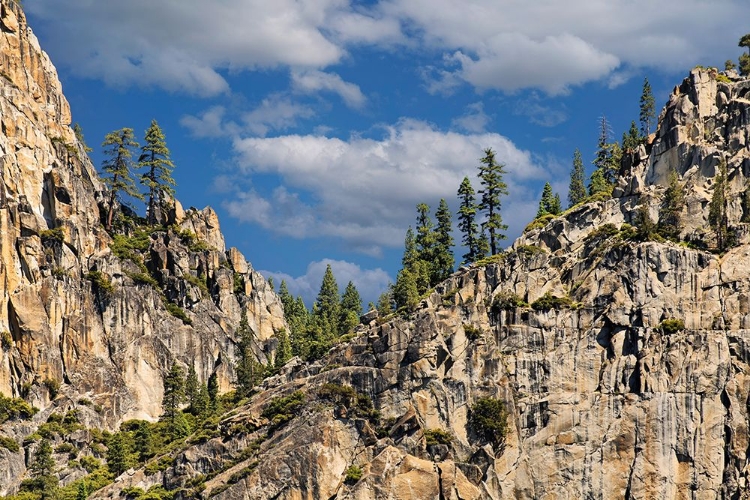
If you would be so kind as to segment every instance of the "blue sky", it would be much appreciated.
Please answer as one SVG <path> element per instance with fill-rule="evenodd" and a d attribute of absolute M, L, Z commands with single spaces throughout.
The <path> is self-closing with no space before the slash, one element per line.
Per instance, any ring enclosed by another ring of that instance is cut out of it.
<path fill-rule="evenodd" d="M 256 270 L 286 281 L 311 304 L 327 264 L 331 262 L 341 290 L 352 279 L 366 302 L 375 299 L 399 270 L 405 230 L 414 223 L 416 203 L 425 202 L 435 209 L 441 197 L 455 210 L 458 185 L 467 174 L 478 188 L 475 176 L 483 148 L 492 147 L 506 167 L 510 195 L 504 199 L 502 212 L 511 242 L 534 216 L 544 181 L 549 181 L 565 201 L 573 151 L 579 147 L 589 168 L 596 145 L 599 118 L 605 114 L 617 139 L 638 116 L 638 102 L 644 77 L 650 80 L 659 109 L 673 89 L 696 64 L 719 66 L 741 54 L 736 42 L 749 30 L 750 4 L 747 0 L 568 0 L 392 0 L 370 1 L 328 0 L 179 0 L 110 2 L 83 0 L 24 0 L 24 5 L 34 32 L 57 67 L 75 120 L 82 126 L 97 168 L 102 160 L 100 144 L 106 132 L 131 126 L 140 138 L 153 117 L 162 125 L 176 166 L 177 196 L 185 207 L 210 205 L 218 211 L 228 246 L 238 246 Z"/>

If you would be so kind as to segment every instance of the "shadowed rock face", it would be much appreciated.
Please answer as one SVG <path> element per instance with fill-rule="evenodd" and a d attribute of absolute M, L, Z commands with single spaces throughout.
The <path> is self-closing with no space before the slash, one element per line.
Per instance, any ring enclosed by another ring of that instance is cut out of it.
<path fill-rule="evenodd" d="M 174 361 L 194 365 L 201 381 L 216 373 L 223 391 L 229 389 L 234 376 L 235 331 L 244 310 L 259 342 L 259 359 L 273 359 L 275 346 L 274 331 L 286 327 L 281 304 L 262 276 L 255 272 L 236 249 L 226 250 L 217 217 L 212 208 L 183 210 L 177 201 L 168 221 L 171 229 L 152 232 L 148 248 L 131 261 L 113 254 L 113 241 L 101 223 L 108 197 L 93 167 L 70 127 L 70 111 L 55 70 L 27 24 L 24 14 L 13 1 L 0 0 L 0 271 L 0 332 L 8 332 L 12 341 L 0 351 L 0 391 L 7 396 L 27 395 L 27 400 L 43 410 L 36 420 L 42 421 L 53 407 L 73 408 L 82 396 L 103 408 L 98 414 L 89 407 L 79 408 L 84 423 L 109 429 L 128 418 L 156 419 L 161 413 L 162 377 Z M 0 483 L 6 492 L 17 483 L 24 469 L 22 456 L 2 450 L 0 458 Z M 49 379 L 61 383 L 60 396 L 52 403 L 42 381 Z M 113 286 L 111 292 L 91 279 L 90 271 L 98 271 Z M 166 310 L 165 303 L 182 308 L 188 320 L 180 320 Z M 21 440 L 31 429 L 7 427 L 4 431 Z M 142 284 L 144 270 L 157 284 Z"/>

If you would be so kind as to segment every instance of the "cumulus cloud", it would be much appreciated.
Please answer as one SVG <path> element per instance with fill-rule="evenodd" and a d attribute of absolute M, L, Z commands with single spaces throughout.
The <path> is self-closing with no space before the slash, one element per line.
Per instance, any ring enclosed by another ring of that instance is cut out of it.
<path fill-rule="evenodd" d="M 260 273 L 267 277 L 273 277 L 277 287 L 283 279 L 286 282 L 290 293 L 294 296 L 301 295 L 307 306 L 311 308 L 319 291 L 326 268 L 329 264 L 342 293 L 350 280 L 357 289 L 363 302 L 363 309 L 366 309 L 368 302 L 376 302 L 379 295 L 384 291 L 392 280 L 388 273 L 380 268 L 372 269 L 363 269 L 358 265 L 347 261 L 326 259 L 309 263 L 304 275 L 294 277 L 288 274 L 276 271 L 261 270 Z"/>
<path fill-rule="evenodd" d="M 431 63 L 427 88 L 433 92 L 450 92 L 462 80 L 480 89 L 514 90 L 533 86 L 554 95 L 584 82 L 609 78 L 624 67 L 675 70 L 700 61 L 717 64 L 736 51 L 736 38 L 745 32 L 750 6 L 746 0 L 710 2 L 703 0 L 594 0 L 518 2 L 503 0 L 381 0 L 367 6 L 348 0 L 295 1 L 225 0 L 221 2 L 132 0 L 127 2 L 93 2 L 89 0 L 69 0 L 62 9 L 56 0 L 35 0 L 25 8 L 45 25 L 46 46 L 52 51 L 55 60 L 88 77 L 99 78 L 115 86 L 144 85 L 204 95 L 216 95 L 230 90 L 222 73 L 278 67 L 318 71 L 339 63 L 346 57 L 357 57 L 356 49 L 365 46 L 387 51 L 398 48 L 448 56 L 449 61 Z M 318 78 L 319 89 L 340 93 L 351 107 L 360 103 L 356 90 L 329 73 L 310 73 Z"/>
<path fill-rule="evenodd" d="M 509 215 L 510 235 L 515 237 L 533 214 L 518 213 L 522 204 L 536 196 L 526 185 L 550 175 L 528 152 L 519 149 L 505 137 L 492 133 L 465 134 L 442 131 L 424 122 L 406 119 L 385 128 L 381 138 L 352 137 L 348 140 L 310 135 L 291 135 L 265 138 L 253 137 L 234 140 L 234 149 L 237 156 L 237 191 L 225 201 L 225 207 L 233 217 L 284 235 L 298 238 L 331 237 L 343 240 L 351 249 L 377 256 L 384 247 L 402 246 L 405 228 L 414 222 L 416 203 L 425 202 L 435 207 L 442 197 L 452 204 L 463 176 L 474 178 L 484 149 L 490 147 L 496 151 L 498 160 L 506 164 L 506 179 L 511 194 L 503 205 Z M 283 186 L 268 192 L 259 192 L 252 188 L 240 189 L 242 180 L 259 174 L 279 175 Z"/>
<path fill-rule="evenodd" d="M 484 107 L 482 102 L 476 102 L 467 106 L 465 114 L 457 118 L 452 121 L 454 127 L 457 127 L 466 131 L 474 133 L 479 133 L 485 131 L 490 121 L 490 117 L 484 111 Z"/>
<path fill-rule="evenodd" d="M 338 94 L 344 101 L 348 107 L 358 109 L 363 107 L 367 100 L 358 86 L 352 83 L 346 82 L 338 75 L 315 70 L 308 70 L 306 71 L 296 71 L 292 72 L 292 86 L 296 91 L 304 93 L 316 93 L 322 91 L 328 91 Z"/>

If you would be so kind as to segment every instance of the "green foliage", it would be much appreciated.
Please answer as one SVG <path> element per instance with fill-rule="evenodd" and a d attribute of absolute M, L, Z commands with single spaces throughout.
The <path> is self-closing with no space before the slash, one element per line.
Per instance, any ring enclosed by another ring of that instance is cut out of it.
<path fill-rule="evenodd" d="M 649 209 L 647 204 L 643 203 L 638 209 L 636 216 L 636 231 L 633 239 L 637 241 L 663 241 L 662 237 L 657 230 L 657 226 L 650 217 Z"/>
<path fill-rule="evenodd" d="M 558 297 L 548 292 L 532 303 L 531 306 L 535 311 L 548 311 L 553 309 L 557 310 L 562 309 L 567 309 L 572 307 L 573 303 L 570 297 Z"/>
<path fill-rule="evenodd" d="M 351 465 L 346 469 L 344 482 L 348 485 L 352 485 L 357 483 L 361 478 L 363 474 L 362 470 L 359 466 L 355 465 Z"/>
<path fill-rule="evenodd" d="M 641 128 L 641 132 L 643 136 L 648 136 L 650 133 L 651 126 L 654 121 L 656 116 L 655 111 L 655 103 L 650 84 L 647 78 L 644 78 L 644 81 L 642 89 L 642 94 L 640 100 L 640 106 L 639 117 Z"/>
<path fill-rule="evenodd" d="M 118 234 L 113 235 L 113 239 L 110 247 L 113 253 L 121 259 L 126 259 L 138 263 L 142 263 L 142 258 L 141 253 L 147 251 L 150 245 L 152 230 L 149 228 L 139 227 L 129 236 Z"/>
<path fill-rule="evenodd" d="M 198 253 L 210 250 L 211 247 L 203 240 L 199 239 L 197 235 L 188 229 L 183 229 L 173 224 L 169 229 L 178 237 L 179 237 L 183 244 L 187 246 L 190 251 Z"/>
<path fill-rule="evenodd" d="M 318 388 L 318 398 L 329 401 L 337 405 L 349 408 L 357 405 L 358 398 L 358 394 L 351 386 L 347 386 L 334 383 L 327 383 Z"/>
<path fill-rule="evenodd" d="M 480 440 L 491 444 L 497 449 L 504 443 L 507 432 L 507 423 L 508 415 L 503 401 L 494 398 L 487 397 L 478 399 L 471 407 L 467 424 L 470 431 L 474 433 Z"/>
<path fill-rule="evenodd" d="M 645 140 L 641 135 L 636 125 L 635 121 L 631 121 L 630 130 L 629 128 L 628 132 L 623 134 L 622 145 L 623 150 L 627 152 L 631 152 L 635 151 L 640 144 Z"/>
<path fill-rule="evenodd" d="M 191 274 L 187 274 L 183 276 L 187 282 L 197 287 L 201 292 L 201 296 L 205 298 L 210 296 L 206 280 Z"/>
<path fill-rule="evenodd" d="M 510 310 L 521 307 L 529 307 L 529 304 L 514 292 L 505 291 L 507 292 L 502 292 L 494 296 L 492 303 L 492 307 L 493 311 L 498 312 L 502 310 Z"/>
<path fill-rule="evenodd" d="M 103 297 L 107 298 L 111 296 L 114 292 L 115 288 L 111 281 L 110 277 L 104 273 L 100 271 L 89 271 L 85 276 L 86 279 L 90 281 L 94 284 L 96 289 Z"/>
<path fill-rule="evenodd" d="M 519 245 L 515 250 L 518 256 L 522 256 L 531 257 L 543 254 L 547 252 L 544 249 L 537 246 L 531 245 Z"/>
<path fill-rule="evenodd" d="M 3 350 L 7 351 L 11 349 L 13 345 L 13 339 L 11 334 L 8 330 L 3 330 L 0 334 L 0 346 Z"/>
<path fill-rule="evenodd" d="M 434 232 L 434 244 L 431 269 L 430 286 L 434 286 L 448 278 L 454 272 L 455 259 L 451 249 L 454 245 L 454 241 L 452 235 L 452 215 L 445 199 L 441 199 L 435 215 L 437 221 L 437 225 Z"/>
<path fill-rule="evenodd" d="M 233 293 L 236 295 L 240 295 L 244 294 L 245 290 L 245 285 L 244 280 L 242 274 L 235 272 L 233 275 Z"/>
<path fill-rule="evenodd" d="M 537 213 L 536 218 L 539 218 L 549 214 L 554 215 L 558 215 L 562 212 L 559 196 L 553 193 L 551 185 L 547 181 L 544 186 Z"/>
<path fill-rule="evenodd" d="M 682 226 L 682 212 L 685 205 L 685 196 L 684 191 L 679 182 L 678 175 L 674 170 L 670 170 L 669 175 L 669 183 L 660 207 L 659 216 L 659 221 L 657 227 L 657 231 L 661 236 L 674 241 L 678 241 Z"/>
<path fill-rule="evenodd" d="M 458 212 L 458 227 L 462 234 L 462 244 L 467 249 L 467 253 L 462 256 L 464 263 L 470 264 L 485 256 L 481 252 L 479 241 L 479 230 L 476 218 L 478 207 L 475 197 L 475 192 L 468 177 L 464 177 L 457 193 L 460 205 Z"/>
<path fill-rule="evenodd" d="M 49 477 L 54 473 L 55 462 L 52 456 L 52 447 L 48 439 L 42 439 L 38 445 L 34 454 L 34 458 L 29 467 L 32 478 Z"/>
<path fill-rule="evenodd" d="M 153 475 L 159 472 L 162 472 L 170 468 L 174 464 L 174 459 L 170 456 L 166 455 L 158 458 L 147 463 L 144 469 L 145 475 Z"/>
<path fill-rule="evenodd" d="M 47 388 L 50 400 L 54 400 L 57 396 L 59 392 L 60 388 L 60 383 L 57 379 L 47 378 L 41 383 Z"/>
<path fill-rule="evenodd" d="M 168 433 L 171 439 L 176 439 L 185 435 L 184 422 L 184 418 L 179 410 L 180 405 L 184 402 L 185 397 L 184 386 L 185 382 L 183 369 L 174 361 L 169 372 L 164 378 L 163 382 L 164 388 L 162 403 L 163 410 L 162 421 L 167 422 L 168 428 Z"/>
<path fill-rule="evenodd" d="M 292 348 L 290 340 L 286 330 L 282 328 L 274 331 L 274 336 L 278 341 L 278 345 L 274 362 L 276 368 L 282 367 L 292 356 Z"/>
<path fill-rule="evenodd" d="M 448 432 L 442 429 L 428 429 L 424 431 L 425 442 L 427 446 L 432 446 L 441 444 L 444 445 L 450 445 L 453 439 L 452 435 Z"/>
<path fill-rule="evenodd" d="M 709 210 L 708 221 L 711 228 L 714 232 L 716 236 L 716 246 L 719 251 L 725 250 L 728 246 L 729 237 L 727 207 L 727 172 L 726 163 L 723 159 L 719 166 L 718 172 L 714 178 L 714 187 L 712 197 L 709 206 Z"/>
<path fill-rule="evenodd" d="M 6 448 L 8 450 L 16 454 L 20 449 L 19 444 L 13 439 L 9 437 L 5 436 L 0 436 L 0 447 Z"/>
<path fill-rule="evenodd" d="M 362 312 L 362 302 L 358 291 L 352 281 L 349 281 L 342 296 L 340 306 L 339 331 L 339 335 L 344 335 L 352 331 L 359 323 L 359 319 Z"/>
<path fill-rule="evenodd" d="M 392 296 L 397 308 L 404 308 L 411 310 L 415 308 L 419 302 L 420 296 L 414 275 L 407 267 L 398 272 L 397 278 L 392 291 Z"/>
<path fill-rule="evenodd" d="M 41 231 L 39 234 L 43 244 L 61 244 L 64 240 L 64 230 L 60 227 L 55 228 Z"/>
<path fill-rule="evenodd" d="M 739 67 L 741 75 L 746 76 L 750 75 L 750 54 L 741 54 L 739 57 Z"/>
<path fill-rule="evenodd" d="M 669 318 L 662 321 L 659 326 L 663 333 L 668 334 L 672 334 L 676 333 L 685 329 L 685 325 L 682 319 Z"/>
<path fill-rule="evenodd" d="M 573 156 L 573 164 L 570 176 L 569 193 L 568 195 L 569 207 L 575 206 L 585 198 L 587 194 L 585 184 L 585 172 L 580 151 L 577 147 Z"/>
<path fill-rule="evenodd" d="M 240 323 L 236 332 L 236 336 L 238 340 L 236 348 L 237 360 L 235 368 L 237 376 L 236 386 L 238 395 L 240 398 L 249 396 L 252 392 L 254 387 L 262 380 L 264 373 L 264 367 L 256 359 L 253 348 L 256 342 L 255 335 L 249 325 L 245 310 L 243 309 Z"/>
<path fill-rule="evenodd" d="M 170 314 L 176 318 L 181 320 L 184 324 L 191 325 L 192 321 L 184 310 L 178 305 L 168 301 L 164 300 L 165 307 Z"/>
<path fill-rule="evenodd" d="M 464 323 L 462 326 L 464 330 L 466 337 L 470 340 L 477 340 L 483 336 L 482 330 L 470 324 Z"/>
<path fill-rule="evenodd" d="M 301 410 L 305 403 L 305 394 L 300 391 L 295 391 L 289 395 L 273 398 L 264 409 L 261 416 L 268 419 L 272 428 L 278 428 L 295 417 L 297 413 Z"/>
<path fill-rule="evenodd" d="M 125 441 L 122 433 L 116 433 L 111 437 L 107 443 L 107 468 L 114 477 L 118 477 L 130 467 L 131 463 L 128 459 L 128 456 L 130 452 L 128 444 Z"/>
<path fill-rule="evenodd" d="M 719 73 L 718 75 L 717 73 L 716 79 L 718 82 L 727 83 L 727 84 L 731 83 L 731 80 L 725 74 Z M 731 69 L 735 69 L 733 68 L 728 68 Z"/>
<path fill-rule="evenodd" d="M 143 285 L 150 286 L 160 292 L 160 286 L 157 280 L 150 275 L 146 272 L 135 272 L 125 271 L 125 274 L 137 285 Z"/>
<path fill-rule="evenodd" d="M 619 229 L 614 224 L 610 223 L 606 223 L 591 231 L 585 238 L 586 242 L 595 240 L 600 239 L 608 239 L 619 234 Z"/>
<path fill-rule="evenodd" d="M 486 266 L 493 264 L 497 264 L 502 263 L 505 259 L 505 254 L 497 254 L 485 257 L 474 263 L 479 267 Z"/>
<path fill-rule="evenodd" d="M 159 220 L 159 213 L 166 208 L 166 204 L 174 195 L 175 182 L 171 175 L 175 165 L 171 162 L 169 149 L 167 148 L 164 135 L 156 120 L 152 120 L 151 124 L 145 134 L 145 144 L 141 149 L 141 154 L 138 160 L 138 167 L 147 170 L 141 176 L 141 182 L 148 190 L 147 218 L 150 224 L 156 224 Z"/>
<path fill-rule="evenodd" d="M 499 231 L 507 231 L 507 225 L 503 224 L 500 212 L 501 208 L 500 195 L 508 195 L 507 184 L 502 180 L 505 173 L 504 165 L 496 161 L 494 151 L 489 148 L 484 151 L 485 155 L 480 161 L 479 172 L 478 176 L 483 189 L 478 192 L 482 195 L 479 207 L 486 215 L 486 221 L 483 225 L 489 236 L 490 253 L 494 255 L 498 253 L 497 242 L 507 237 Z"/>
<path fill-rule="evenodd" d="M 110 191 L 108 211 L 106 221 L 106 231 L 111 231 L 114 218 L 116 201 L 121 201 L 121 192 L 136 199 L 143 199 L 142 195 L 136 188 L 132 172 L 134 168 L 132 159 L 133 153 L 139 147 L 131 128 L 124 128 L 106 134 L 103 144 L 105 159 L 102 165 L 102 169 L 105 175 L 103 181 Z"/>

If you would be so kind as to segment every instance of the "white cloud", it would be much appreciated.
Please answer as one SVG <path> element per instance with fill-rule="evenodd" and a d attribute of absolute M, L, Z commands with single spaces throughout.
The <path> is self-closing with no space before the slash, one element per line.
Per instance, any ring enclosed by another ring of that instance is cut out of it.
<path fill-rule="evenodd" d="M 306 274 L 296 277 L 280 272 L 263 270 L 258 271 L 266 277 L 273 277 L 277 288 L 283 279 L 287 284 L 290 294 L 295 296 L 301 295 L 307 306 L 311 307 L 318 294 L 326 268 L 330 264 L 341 294 L 350 280 L 357 289 L 363 302 L 363 309 L 366 310 L 368 302 L 376 302 L 379 295 L 384 291 L 392 280 L 388 273 L 379 268 L 373 269 L 362 269 L 359 265 L 345 261 L 326 259 L 318 261 L 312 262 L 307 266 Z"/>
<path fill-rule="evenodd" d="M 476 102 L 467 106 L 465 114 L 457 118 L 452 121 L 453 126 L 464 130 L 468 132 L 477 133 L 484 132 L 491 119 L 484 111 L 484 107 L 482 102 Z"/>
<path fill-rule="evenodd" d="M 305 71 L 292 71 L 292 85 L 295 90 L 302 93 L 316 93 L 322 91 L 329 91 L 338 94 L 350 108 L 359 109 L 365 105 L 366 99 L 357 85 L 344 81 L 339 75 L 315 70 L 309 70 Z"/>
<path fill-rule="evenodd" d="M 536 196 L 526 185 L 550 176 L 526 151 L 519 150 L 505 137 L 491 133 L 464 134 L 441 131 L 423 122 L 405 119 L 393 126 L 385 127 L 385 136 L 379 139 L 353 137 L 346 141 L 336 138 L 291 135 L 278 137 L 237 139 L 233 146 L 238 156 L 237 187 L 243 180 L 258 174 L 276 174 L 284 186 L 263 194 L 253 189 L 240 190 L 228 198 L 225 206 L 233 217 L 284 235 L 300 238 L 331 237 L 343 240 L 350 249 L 377 256 L 384 247 L 401 247 L 406 228 L 414 223 L 416 203 L 425 202 L 435 208 L 441 197 L 454 204 L 458 187 L 464 176 L 474 177 L 484 149 L 490 147 L 496 151 L 498 160 L 506 164 L 506 178 L 511 194 L 503 205 L 513 216 L 507 218 L 510 236 L 517 236 L 533 214 L 521 214 L 513 207 Z"/>
<path fill-rule="evenodd" d="M 311 118 L 315 113 L 311 108 L 305 105 L 295 102 L 287 96 L 277 93 L 269 96 L 262 101 L 256 108 L 249 112 L 244 114 L 243 121 L 248 130 L 256 135 L 265 136 L 269 131 L 274 130 L 276 131 L 283 130 L 296 126 L 299 119 Z"/>
<path fill-rule="evenodd" d="M 221 137 L 232 133 L 233 125 L 225 123 L 225 117 L 226 111 L 223 106 L 215 106 L 206 110 L 198 116 L 186 115 L 180 119 L 180 124 L 189 130 L 192 135 L 197 138 L 212 138 Z"/>

